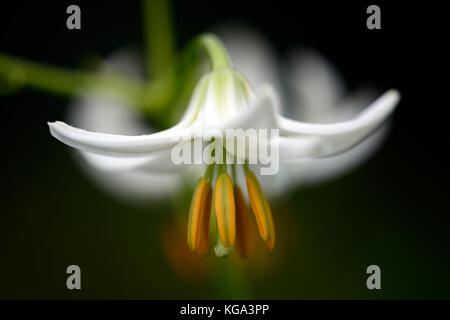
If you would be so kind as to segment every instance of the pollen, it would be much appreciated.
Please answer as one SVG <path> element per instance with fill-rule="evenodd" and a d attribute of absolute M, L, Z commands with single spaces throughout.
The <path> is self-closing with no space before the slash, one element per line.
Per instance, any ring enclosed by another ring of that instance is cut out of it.
<path fill-rule="evenodd" d="M 271 250 L 274 248 L 275 240 L 275 231 L 273 219 L 271 209 L 259 183 L 259 182 L 253 172 L 246 170 L 246 175 L 247 187 L 251 205 L 257 224 L 260 235 L 262 239 L 266 242 L 266 246 Z"/>
<path fill-rule="evenodd" d="M 202 177 L 198 181 L 192 198 L 188 223 L 188 234 L 187 238 L 189 247 L 192 251 L 202 254 L 207 254 L 209 250 L 209 227 L 212 193 L 212 188 L 210 183 L 206 179 Z"/>
<path fill-rule="evenodd" d="M 224 247 L 228 248 L 233 246 L 235 243 L 236 234 L 235 219 L 235 203 L 232 179 L 227 173 L 221 173 L 217 179 L 214 194 L 214 206 L 216 214 L 216 218 L 219 235 Z"/>

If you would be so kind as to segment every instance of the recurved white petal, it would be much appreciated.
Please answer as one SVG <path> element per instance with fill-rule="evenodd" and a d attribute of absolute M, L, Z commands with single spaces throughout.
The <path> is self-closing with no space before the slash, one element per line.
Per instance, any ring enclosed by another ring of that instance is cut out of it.
<path fill-rule="evenodd" d="M 147 135 L 132 136 L 109 134 L 88 131 L 73 127 L 63 122 L 57 121 L 48 123 L 51 133 L 54 137 L 68 145 L 80 150 L 102 155 L 119 156 L 138 156 L 147 155 L 153 152 L 167 149 L 172 147 L 182 140 L 183 137 L 190 134 L 190 128 L 186 128 L 178 126 L 173 127 L 164 131 Z"/>
<path fill-rule="evenodd" d="M 400 98 L 398 91 L 394 90 L 389 90 L 353 119 L 348 121 L 332 124 L 313 124 L 300 122 L 278 116 L 277 120 L 282 136 L 290 137 L 305 136 L 312 136 L 320 139 L 320 148 L 315 149 L 309 157 L 319 157 L 328 156 L 342 152 L 357 144 L 365 138 L 377 128 L 393 111 Z"/>
<path fill-rule="evenodd" d="M 312 160 L 300 161 L 296 160 L 290 161 L 284 161 L 282 165 L 284 171 L 285 169 L 289 176 L 287 183 L 294 187 L 299 184 L 307 184 L 318 183 L 332 179 L 351 170 L 359 164 L 369 159 L 382 143 L 388 131 L 384 125 L 355 147 L 348 150 L 337 155 L 329 157 L 325 157 Z"/>

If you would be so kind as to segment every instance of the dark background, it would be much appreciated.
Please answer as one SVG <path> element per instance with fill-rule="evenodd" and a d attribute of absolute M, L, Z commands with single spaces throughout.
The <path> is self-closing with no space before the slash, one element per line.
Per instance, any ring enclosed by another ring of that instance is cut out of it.
<path fill-rule="evenodd" d="M 275 268 L 260 276 L 249 274 L 247 279 L 254 298 L 273 299 L 322 298 L 450 298 L 448 234 L 449 226 L 447 147 L 447 79 L 441 77 L 447 65 L 442 45 L 448 36 L 443 27 L 442 8 L 436 3 L 417 5 L 406 2 L 361 1 L 357 2 L 287 1 L 255 2 L 231 1 L 176 1 L 173 6 L 179 49 L 194 36 L 221 21 L 240 21 L 251 25 L 264 33 L 273 44 L 281 58 L 293 47 L 302 44 L 318 49 L 341 70 L 352 88 L 364 83 L 374 84 L 381 90 L 393 87 L 401 92 L 402 100 L 395 113 L 391 135 L 380 151 L 366 163 L 344 177 L 322 185 L 296 191 L 289 195 L 279 219 L 291 221 L 295 227 L 276 230 L 289 240 L 287 248 L 277 247 L 283 254 Z M 68 99 L 25 88 L 17 94 L 0 97 L 2 117 L 2 157 L 0 233 L 0 298 L 212 298 L 225 297 L 214 286 L 216 275 L 197 281 L 183 281 L 165 260 L 159 237 L 161 224 L 170 213 L 168 207 L 160 204 L 150 208 L 131 207 L 102 192 L 79 169 L 66 147 L 50 136 L 46 122 L 64 118 Z M 90 2 L 86 1 L 30 2 L 7 1 L 0 7 L 0 51 L 35 61 L 76 68 L 94 54 L 105 56 L 125 45 L 142 45 L 140 2 Z M 67 291 L 65 268 L 72 263 L 82 267 L 83 291 Z M 365 268 L 371 264 L 380 265 L 382 272 L 382 291 L 368 291 L 365 286 Z M 82 12 L 82 30 L 69 32 L 66 27 L 66 7 L 78 3 Z M 366 7 L 371 4 L 379 4 L 382 14 L 382 29 L 373 31 L 366 29 Z"/>

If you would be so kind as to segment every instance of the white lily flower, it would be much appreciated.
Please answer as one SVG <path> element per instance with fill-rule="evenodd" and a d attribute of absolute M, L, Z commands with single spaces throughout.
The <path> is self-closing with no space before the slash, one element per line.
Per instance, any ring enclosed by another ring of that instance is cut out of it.
<path fill-rule="evenodd" d="M 321 124 L 305 123 L 286 118 L 279 114 L 278 97 L 269 85 L 260 88 L 256 97 L 241 75 L 234 70 L 225 68 L 206 74 L 199 82 L 192 96 L 191 102 L 184 116 L 178 124 L 166 130 L 153 134 L 133 136 L 92 132 L 73 127 L 61 121 L 49 123 L 51 133 L 54 137 L 68 145 L 85 152 L 111 157 L 115 160 L 110 169 L 125 170 L 147 169 L 151 171 L 158 164 L 158 170 L 167 165 L 167 170 L 178 169 L 174 164 L 167 164 L 165 156 L 170 156 L 171 148 L 186 136 L 203 138 L 197 134 L 208 129 L 247 128 L 279 128 L 281 133 L 280 141 L 280 154 L 282 159 L 297 160 L 323 157 L 338 154 L 349 149 L 365 138 L 381 124 L 393 111 L 399 99 L 399 93 L 393 89 L 388 91 L 352 120 L 330 124 Z"/>
<path fill-rule="evenodd" d="M 319 124 L 299 122 L 280 115 L 279 96 L 269 84 L 262 85 L 255 92 L 239 72 L 229 67 L 221 67 L 211 71 L 201 78 L 192 95 L 191 100 L 184 115 L 178 124 L 164 131 L 143 135 L 124 135 L 87 131 L 58 121 L 49 124 L 51 134 L 60 141 L 81 151 L 100 167 L 111 172 L 134 172 L 140 174 L 160 172 L 178 172 L 182 166 L 174 164 L 171 157 L 173 149 L 182 141 L 192 141 L 196 139 L 210 140 L 212 131 L 216 132 L 218 138 L 222 138 L 226 129 L 278 129 L 281 135 L 275 140 L 278 144 L 281 167 L 285 163 L 332 156 L 343 152 L 358 144 L 383 123 L 392 112 L 399 99 L 399 93 L 393 89 L 388 91 L 351 120 L 330 124 Z M 234 244 L 245 238 L 236 227 L 236 221 L 245 216 L 245 206 L 233 165 L 233 178 L 227 173 L 227 166 L 217 163 L 208 166 L 203 177 L 198 180 L 191 206 L 188 229 L 188 242 L 191 249 L 200 253 L 206 253 L 209 248 L 209 221 L 212 202 L 212 188 L 215 166 L 218 171 L 214 192 L 214 206 L 219 236 L 219 244 L 216 248 L 216 255 L 227 254 Z M 261 236 L 271 250 L 274 246 L 275 236 L 273 220 L 269 205 L 253 172 L 245 163 L 242 167 L 246 177 L 248 194 Z"/>

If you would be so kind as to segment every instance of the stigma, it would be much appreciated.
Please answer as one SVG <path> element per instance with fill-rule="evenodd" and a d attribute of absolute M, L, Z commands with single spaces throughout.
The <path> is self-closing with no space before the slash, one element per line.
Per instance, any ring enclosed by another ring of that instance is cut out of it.
<path fill-rule="evenodd" d="M 249 169 L 247 164 L 240 165 L 232 164 L 230 175 L 226 164 L 210 164 L 197 183 L 194 190 L 189 211 L 187 237 L 188 246 L 192 251 L 202 255 L 207 255 L 210 251 L 210 238 L 216 237 L 216 245 L 214 249 L 216 255 L 220 257 L 229 255 L 235 249 L 240 257 L 247 257 L 250 253 L 250 226 L 248 206 L 241 188 L 237 183 L 236 174 L 237 169 L 241 169 L 245 175 L 248 195 L 250 202 L 250 207 L 256 222 L 260 236 L 270 250 L 274 249 L 275 239 L 275 228 L 271 208 L 254 173 Z"/>

